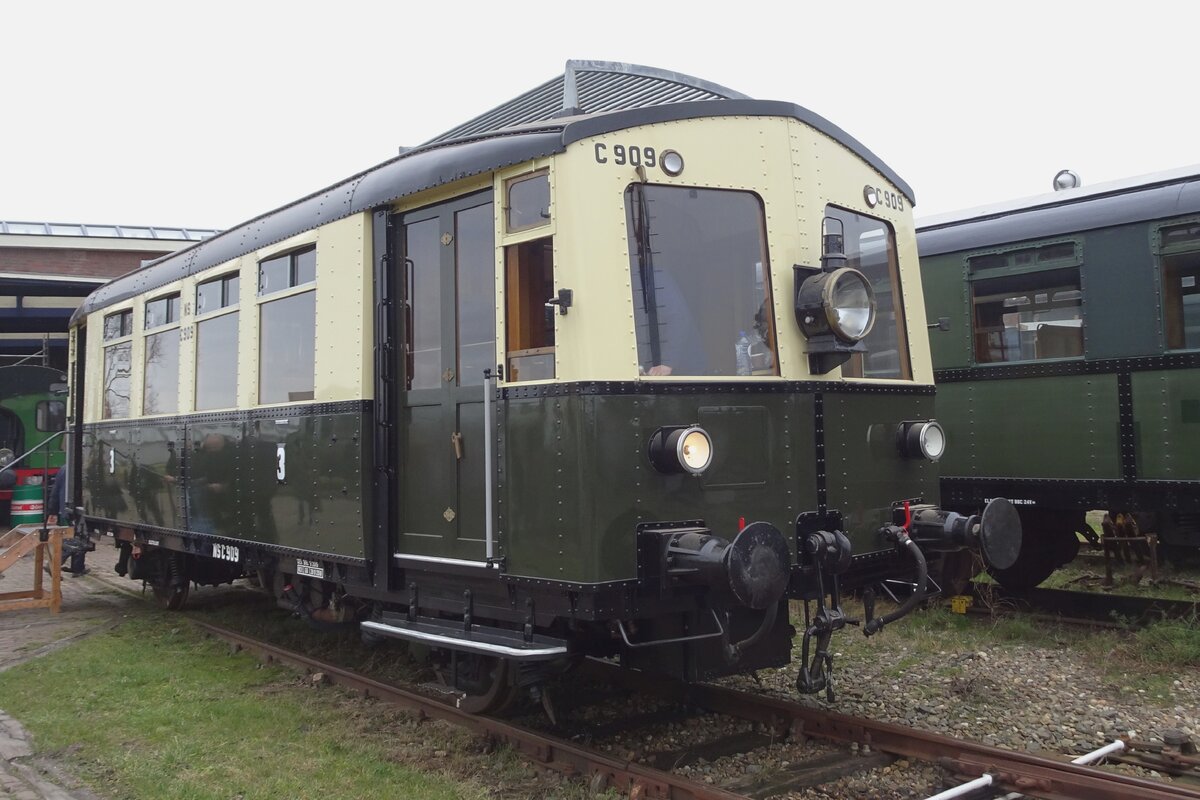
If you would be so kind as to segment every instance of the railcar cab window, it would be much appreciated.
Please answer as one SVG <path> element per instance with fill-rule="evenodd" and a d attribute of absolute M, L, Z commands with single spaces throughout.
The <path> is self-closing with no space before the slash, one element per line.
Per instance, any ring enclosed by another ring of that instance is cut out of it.
<path fill-rule="evenodd" d="M 35 427 L 42 432 L 56 432 L 64 429 L 66 422 L 66 406 L 64 401 L 58 400 L 45 400 L 38 402 L 35 411 Z"/>
<path fill-rule="evenodd" d="M 240 278 L 236 273 L 202 282 L 196 288 L 196 312 L 197 316 L 196 353 L 195 409 L 199 411 L 232 407 L 236 405 L 238 349 L 239 302 Z"/>
<path fill-rule="evenodd" d="M 867 349 L 865 353 L 855 353 L 842 367 L 843 377 L 911 380 L 911 369 L 894 231 L 889 224 L 881 220 L 830 206 L 826 210 L 826 216 L 841 221 L 843 228 L 846 266 L 861 271 L 870 282 L 876 298 L 877 305 L 875 325 L 863 341 Z"/>
<path fill-rule="evenodd" d="M 147 301 L 145 305 L 144 338 L 143 407 L 143 414 L 165 414 L 178 412 L 180 330 L 179 323 L 180 295 L 177 293 Z"/>
<path fill-rule="evenodd" d="M 778 374 L 776 343 L 762 202 L 750 192 L 635 184 L 626 189 L 625 202 L 639 373 L 652 376 L 741 376 Z"/>
<path fill-rule="evenodd" d="M 544 171 L 530 176 L 524 176 L 508 181 L 506 192 L 506 232 L 513 233 L 548 225 L 551 219 L 550 204 L 550 189 L 548 173 Z"/>
<path fill-rule="evenodd" d="M 265 404 L 314 400 L 315 372 L 315 305 L 316 247 L 308 247 L 260 262 L 258 294 L 260 298 L 259 403 Z"/>
<path fill-rule="evenodd" d="M 102 417 L 107 419 L 128 417 L 130 412 L 131 382 L 131 363 L 133 320 L 133 310 L 124 310 L 105 316 L 103 325 L 104 353 L 104 374 L 102 392 Z"/>
<path fill-rule="evenodd" d="M 1161 228 L 1159 245 L 1161 256 L 1163 292 L 1164 337 L 1167 349 L 1200 349 L 1200 220 Z"/>
<path fill-rule="evenodd" d="M 972 295 L 974 352 L 977 364 L 1081 357 L 1084 352 L 1084 329 L 1079 262 L 1074 242 L 1068 242 L 968 257 L 968 274 Z"/>
<path fill-rule="evenodd" d="M 553 255 L 553 236 L 544 236 L 507 245 L 504 249 L 505 272 L 507 380 L 511 382 L 551 379 L 555 378 L 554 347 L 554 313 L 544 305 L 554 296 Z M 546 229 L 551 223 L 549 176 L 543 172 L 510 180 L 506 187 L 506 234 Z"/>

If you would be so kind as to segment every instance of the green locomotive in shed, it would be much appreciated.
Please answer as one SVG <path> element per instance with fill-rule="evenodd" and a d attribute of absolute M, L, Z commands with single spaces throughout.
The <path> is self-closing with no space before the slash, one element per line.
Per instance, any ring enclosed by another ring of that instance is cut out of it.
<path fill-rule="evenodd" d="M 1191 167 L 1115 183 L 1066 190 L 1031 199 L 922 220 L 917 232 L 928 314 L 945 329 L 931 331 L 939 418 L 952 445 L 942 463 L 941 491 L 946 507 L 967 511 L 1002 493 L 1018 506 L 1026 535 L 1016 564 L 992 573 L 1008 587 L 1034 586 L 1077 554 L 1080 533 L 1094 536 L 1084 517 L 1089 510 L 1106 510 L 1112 519 L 1133 518 L 1142 532 L 1156 533 L 1167 556 L 1187 556 L 1200 548 L 1200 238 L 1200 167 Z"/>
<path fill-rule="evenodd" d="M 920 600 L 926 553 L 978 547 L 1003 567 L 1019 549 L 1019 522 L 1010 504 L 997 500 L 979 518 L 936 508 L 941 429 L 936 423 L 909 187 L 865 147 L 827 120 L 789 103 L 757 101 L 696 78 L 623 64 L 570 62 L 565 75 L 384 164 L 157 261 L 96 291 L 73 319 L 74 421 L 81 434 L 81 525 L 121 547 L 120 569 L 148 583 L 165 606 L 179 607 L 192 583 L 217 583 L 255 572 L 285 606 L 318 622 L 357 622 L 369 639 L 393 638 L 430 646 L 469 709 L 492 710 L 586 655 L 697 679 L 789 662 L 793 647 L 788 598 L 817 604 L 804 623 L 800 691 L 829 690 L 830 636 L 848 623 L 838 603 L 843 587 L 916 570 L 918 590 L 904 607 L 864 622 L 872 633 Z"/>
<path fill-rule="evenodd" d="M 41 522 L 45 496 L 49 490 L 49 483 L 65 463 L 65 439 L 59 435 L 66 426 L 67 388 L 66 376 L 59 370 L 34 364 L 0 366 L 0 529 L 6 529 L 11 524 L 23 522 Z"/>

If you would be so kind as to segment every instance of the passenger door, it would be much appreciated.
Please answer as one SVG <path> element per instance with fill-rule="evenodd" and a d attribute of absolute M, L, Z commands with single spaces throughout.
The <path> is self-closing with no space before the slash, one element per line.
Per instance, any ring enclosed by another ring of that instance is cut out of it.
<path fill-rule="evenodd" d="M 403 298 L 404 347 L 399 405 L 399 553 L 480 561 L 485 558 L 484 449 L 484 369 L 496 369 L 495 316 L 495 225 L 490 191 L 465 197 L 401 216 L 391 251 L 402 256 L 394 266 Z"/>

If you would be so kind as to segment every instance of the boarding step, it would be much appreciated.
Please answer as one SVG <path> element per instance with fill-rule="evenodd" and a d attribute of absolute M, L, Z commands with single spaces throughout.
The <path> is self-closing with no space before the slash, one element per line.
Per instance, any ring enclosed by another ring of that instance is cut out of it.
<path fill-rule="evenodd" d="M 550 660 L 567 654 L 568 649 L 566 640 L 537 635 L 528 640 L 518 631 L 472 624 L 465 630 L 461 622 L 425 617 L 409 620 L 405 614 L 383 614 L 380 620 L 368 620 L 361 623 L 362 629 L 376 635 L 406 640 L 457 651 L 488 655 L 520 661 Z"/>

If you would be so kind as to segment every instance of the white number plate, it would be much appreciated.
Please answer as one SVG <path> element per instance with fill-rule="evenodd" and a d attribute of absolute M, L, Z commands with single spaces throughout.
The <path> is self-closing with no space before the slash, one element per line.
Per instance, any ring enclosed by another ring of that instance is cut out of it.
<path fill-rule="evenodd" d="M 240 552 L 238 547 L 225 544 L 217 543 L 213 544 L 212 557 L 233 562 L 240 562 Z"/>
<path fill-rule="evenodd" d="M 319 562 L 311 561 L 303 559 L 297 559 L 297 574 L 304 576 L 324 579 L 325 575 L 325 571 Z"/>

